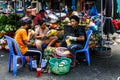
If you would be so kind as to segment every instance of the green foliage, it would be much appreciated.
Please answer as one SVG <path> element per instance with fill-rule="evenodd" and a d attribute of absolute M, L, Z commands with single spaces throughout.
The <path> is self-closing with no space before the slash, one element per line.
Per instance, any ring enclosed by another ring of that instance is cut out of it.
<path fill-rule="evenodd" d="M 0 32 L 4 32 L 3 33 L 7 32 L 14 31 L 20 27 L 21 25 L 21 20 L 20 22 L 21 17 L 18 15 L 14 13 L 12 14 L 7 15 L 9 16 L 1 15 L 0 18 Z"/>
<path fill-rule="evenodd" d="M 8 17 L 7 25 L 8 24 L 16 26 L 16 28 L 19 28 L 21 26 L 20 22 L 21 24 L 20 19 L 22 18 L 18 15 L 14 13 L 12 15 L 11 13 Z"/>
<path fill-rule="evenodd" d="M 63 31 L 64 27 L 64 23 L 61 21 L 59 21 L 58 24 L 60 25 L 60 29 L 62 29 Z"/>
<path fill-rule="evenodd" d="M 8 18 L 7 16 L 3 15 L 1 16 L 0 17 L 0 25 L 4 25 L 7 24 Z"/>

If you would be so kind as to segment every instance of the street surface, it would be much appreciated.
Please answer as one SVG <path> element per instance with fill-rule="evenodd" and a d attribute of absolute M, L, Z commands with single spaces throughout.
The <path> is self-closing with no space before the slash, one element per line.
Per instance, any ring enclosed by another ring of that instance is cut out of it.
<path fill-rule="evenodd" d="M 101 56 L 97 56 L 92 53 L 91 54 L 91 66 L 89 66 L 85 63 L 83 62 L 79 62 L 81 63 L 76 66 L 76 67 L 71 69 L 70 72 L 64 75 L 57 75 L 50 73 L 43 73 L 42 72 L 41 77 L 37 78 L 36 76 L 36 72 L 34 71 L 30 71 L 28 68 L 28 66 L 19 68 L 17 73 L 17 77 L 13 76 L 12 72 L 8 72 L 8 57 L 9 53 L 5 51 L 1 50 L 0 51 L 0 80 L 120 80 L 120 45 L 116 44 L 117 45 L 110 45 L 112 49 L 112 55 L 113 56 L 104 58 Z"/>

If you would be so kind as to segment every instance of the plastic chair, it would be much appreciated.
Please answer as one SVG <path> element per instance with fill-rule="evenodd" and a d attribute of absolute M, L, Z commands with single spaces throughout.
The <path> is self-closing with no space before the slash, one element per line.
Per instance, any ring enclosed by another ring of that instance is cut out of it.
<path fill-rule="evenodd" d="M 90 67 L 90 60 L 89 49 L 89 45 L 90 37 L 92 33 L 92 30 L 87 30 L 86 32 L 87 36 L 87 40 L 83 49 L 79 50 L 76 50 L 74 54 L 74 61 L 76 61 L 76 54 L 81 52 L 85 52 L 85 56 L 88 64 Z"/>
<path fill-rule="evenodd" d="M 13 66 L 13 72 L 14 76 L 16 76 L 17 70 L 17 62 L 18 58 L 21 58 L 22 60 L 22 64 L 24 67 L 26 62 L 25 61 L 25 56 L 23 56 L 16 41 L 14 41 L 16 40 L 10 37 L 5 35 L 6 36 L 4 36 L 8 44 L 9 48 L 9 52 L 10 52 L 9 56 L 8 69 L 10 73 L 11 69 L 11 66 Z M 30 58 L 30 68 L 32 71 L 32 55 Z"/>

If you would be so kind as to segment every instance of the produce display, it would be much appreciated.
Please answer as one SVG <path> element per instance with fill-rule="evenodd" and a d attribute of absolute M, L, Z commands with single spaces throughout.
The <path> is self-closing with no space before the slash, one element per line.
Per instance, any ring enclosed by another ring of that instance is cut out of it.
<path fill-rule="evenodd" d="M 6 34 L 8 32 L 16 31 L 16 27 L 13 25 L 8 25 L 10 24 L 6 25 L 1 25 L 0 28 L 0 33 L 2 34 Z"/>
<path fill-rule="evenodd" d="M 15 31 L 16 29 L 17 28 L 13 25 L 6 25 L 5 27 L 5 31 L 9 31 L 7 32 L 11 31 Z"/>
<path fill-rule="evenodd" d="M 7 33 L 16 31 L 20 26 L 21 23 L 20 20 L 21 17 L 16 14 L 9 14 L 8 16 L 2 15 L 0 15 L 0 36 L 4 36 L 4 34 L 8 34 Z"/>
<path fill-rule="evenodd" d="M 47 36 L 49 37 L 52 36 L 56 35 L 57 31 L 57 30 L 52 29 L 48 31 L 46 35 Z"/>
<path fill-rule="evenodd" d="M 45 49 L 44 52 L 44 58 L 48 60 L 50 59 L 55 50 L 55 47 L 49 47 Z"/>
<path fill-rule="evenodd" d="M 35 31 L 31 29 L 27 30 L 32 33 L 34 36 Z"/>

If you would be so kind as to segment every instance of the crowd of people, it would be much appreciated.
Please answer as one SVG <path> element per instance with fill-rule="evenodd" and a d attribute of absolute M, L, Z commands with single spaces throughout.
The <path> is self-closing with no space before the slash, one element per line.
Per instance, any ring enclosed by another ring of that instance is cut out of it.
<path fill-rule="evenodd" d="M 41 64 L 42 58 L 44 54 L 43 53 L 42 45 L 46 44 L 46 48 L 49 47 L 51 47 L 58 39 L 58 37 L 56 36 L 49 36 L 47 35 L 50 29 L 46 26 L 46 15 L 47 15 L 45 11 L 43 10 L 41 10 L 32 20 L 30 17 L 26 17 L 26 16 L 21 19 L 21 26 L 15 33 L 14 39 L 16 40 L 20 48 L 21 52 L 24 56 L 36 56 L 37 64 L 37 68 L 38 68 L 42 67 L 40 66 Z M 79 22 L 80 20 L 78 16 L 76 15 L 72 15 L 69 17 L 71 25 L 68 27 L 71 27 L 72 28 L 71 33 L 74 33 L 71 35 L 65 35 L 64 33 L 63 37 L 64 35 L 63 43 L 62 43 L 61 46 L 62 47 L 67 47 L 68 49 L 71 53 L 71 54 L 66 57 L 68 57 L 72 59 L 72 62 L 71 67 L 75 67 L 76 63 L 74 61 L 74 51 L 78 49 L 82 49 L 84 46 L 86 41 L 86 37 L 85 28 L 79 27 Z M 35 40 L 35 42 L 34 43 L 30 43 L 30 41 L 33 37 L 34 36 Z M 33 34 L 31 29 L 30 31 L 31 27 L 31 24 L 33 24 L 33 27 L 32 27 L 34 30 L 34 35 Z M 68 45 L 67 41 L 65 40 L 68 39 L 70 40 L 70 44 Z M 67 25 L 63 26 L 66 27 L 66 26 Z M 63 44 L 65 44 L 63 45 L 62 45 Z"/>

